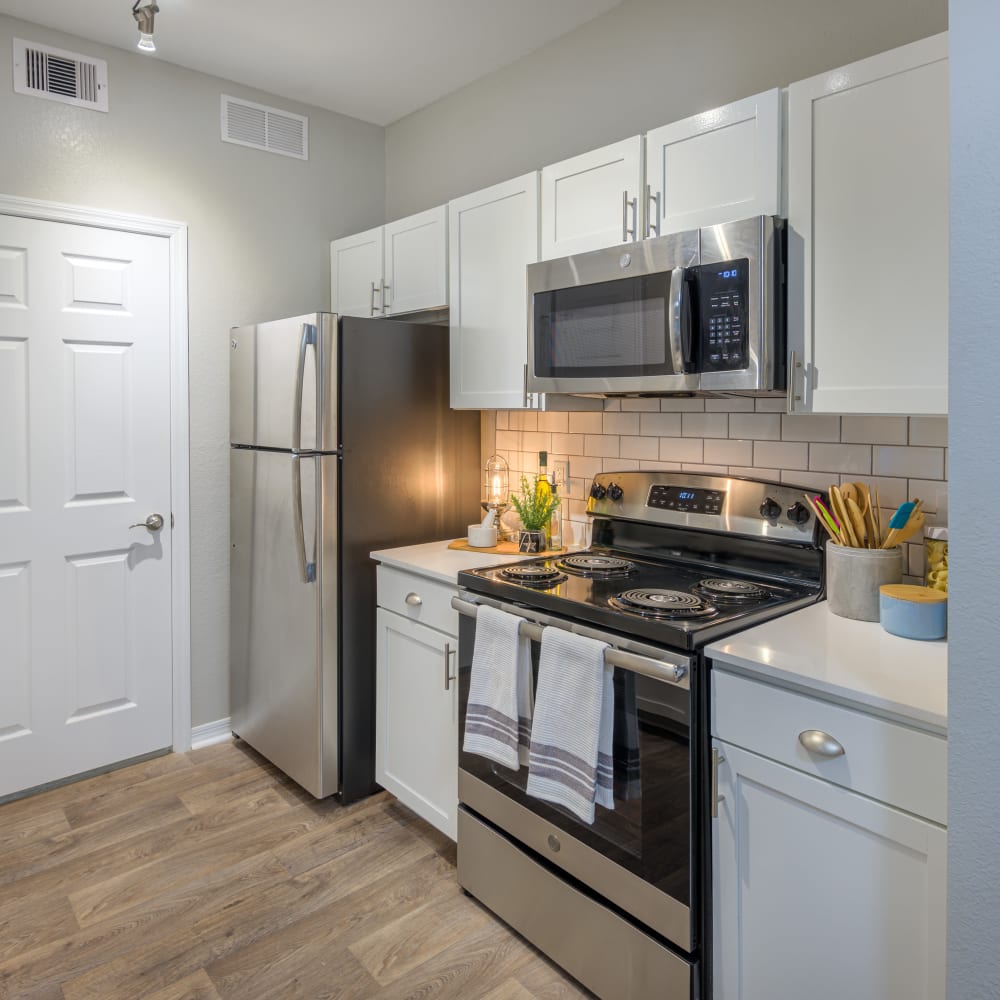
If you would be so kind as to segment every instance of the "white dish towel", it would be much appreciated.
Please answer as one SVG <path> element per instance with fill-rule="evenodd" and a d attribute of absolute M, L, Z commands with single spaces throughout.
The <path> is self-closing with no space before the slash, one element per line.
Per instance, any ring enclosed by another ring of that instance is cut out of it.
<path fill-rule="evenodd" d="M 479 605 L 476 619 L 476 631 L 463 745 L 464 751 L 485 757 L 514 770 L 527 763 L 533 706 L 530 641 L 518 633 L 522 619 L 486 605 Z"/>
<path fill-rule="evenodd" d="M 605 665 L 604 656 L 608 644 L 549 626 L 543 633 L 535 707 L 531 738 L 527 794 L 561 805 L 588 824 L 594 823 L 596 803 L 613 810 L 613 727 L 614 705 L 613 668 Z"/>

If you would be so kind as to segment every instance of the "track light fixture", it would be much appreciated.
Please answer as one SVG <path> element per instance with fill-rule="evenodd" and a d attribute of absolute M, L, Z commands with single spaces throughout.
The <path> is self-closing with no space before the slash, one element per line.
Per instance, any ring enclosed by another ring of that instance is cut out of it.
<path fill-rule="evenodd" d="M 156 47 L 153 39 L 154 23 L 154 16 L 159 10 L 155 0 L 151 0 L 143 7 L 138 6 L 142 0 L 135 0 L 131 11 L 138 27 L 139 35 L 138 49 L 145 52 L 156 52 Z"/>

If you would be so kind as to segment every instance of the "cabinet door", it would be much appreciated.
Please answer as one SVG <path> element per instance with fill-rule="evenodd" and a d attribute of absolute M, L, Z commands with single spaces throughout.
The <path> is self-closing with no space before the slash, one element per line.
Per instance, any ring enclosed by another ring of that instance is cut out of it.
<path fill-rule="evenodd" d="M 440 206 L 388 224 L 384 228 L 384 261 L 383 307 L 385 315 L 405 313 L 446 307 L 448 303 L 447 206 Z"/>
<path fill-rule="evenodd" d="M 449 202 L 450 314 L 450 371 L 452 408 L 526 408 L 527 314 L 526 266 L 538 260 L 538 175 L 537 171 Z"/>
<path fill-rule="evenodd" d="M 331 310 L 339 315 L 369 317 L 382 314 L 383 242 L 383 226 L 331 242 Z"/>
<path fill-rule="evenodd" d="M 948 275 L 949 271 L 949 145 L 947 35 L 938 35 L 792 85 L 789 89 L 789 342 L 800 368 L 792 368 L 790 408 L 803 411 L 838 413 L 946 414 L 947 408 Z"/>
<path fill-rule="evenodd" d="M 541 176 L 542 232 L 541 259 L 551 259 L 642 239 L 642 136 L 636 136 L 543 168 Z"/>
<path fill-rule="evenodd" d="M 774 1000 L 779 997 L 806 997 L 816 1000 L 943 1000 L 945 988 L 946 831 L 939 826 L 717 740 L 713 748 L 722 756 L 718 768 L 718 818 L 713 821 L 714 1000 Z"/>
<path fill-rule="evenodd" d="M 647 236 L 655 236 L 763 215 L 782 215 L 781 188 L 781 93 L 777 88 L 656 129 L 646 134 Z"/>
<path fill-rule="evenodd" d="M 379 607 L 377 611 L 376 708 L 376 781 L 408 807 L 454 840 L 456 836 L 457 808 L 458 727 L 457 704 L 457 639 Z"/>

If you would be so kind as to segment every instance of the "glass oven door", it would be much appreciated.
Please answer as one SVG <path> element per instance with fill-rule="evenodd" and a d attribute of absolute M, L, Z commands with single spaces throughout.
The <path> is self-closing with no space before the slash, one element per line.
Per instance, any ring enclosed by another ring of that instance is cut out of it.
<path fill-rule="evenodd" d="M 594 824 L 587 824 L 563 808 L 527 794 L 528 766 L 513 770 L 462 749 L 475 637 L 475 617 L 472 602 L 455 602 L 461 608 L 459 654 L 459 799 L 468 807 L 537 854 L 543 861 L 561 868 L 602 897 L 689 952 L 695 947 L 691 916 L 696 873 L 693 786 L 695 736 L 689 683 L 693 661 L 686 656 L 650 649 L 653 656 L 628 654 L 617 658 L 639 669 L 614 666 L 614 809 L 596 806 Z M 532 672 L 536 689 L 542 629 L 533 623 L 522 627 L 531 636 Z M 613 643 L 616 638 L 588 629 L 587 633 Z M 503 609 L 524 615 L 520 610 L 507 605 Z M 548 616 L 533 615 L 534 619 L 553 621 Z M 658 653 L 670 661 L 654 659 Z"/>

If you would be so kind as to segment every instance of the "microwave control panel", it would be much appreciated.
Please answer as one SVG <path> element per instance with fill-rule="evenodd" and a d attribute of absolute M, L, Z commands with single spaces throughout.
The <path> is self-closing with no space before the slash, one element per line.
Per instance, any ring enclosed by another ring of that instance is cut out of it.
<path fill-rule="evenodd" d="M 698 295 L 700 371 L 714 371 L 740 370 L 747 367 L 749 343 L 749 260 L 745 258 L 695 267 Z"/>

